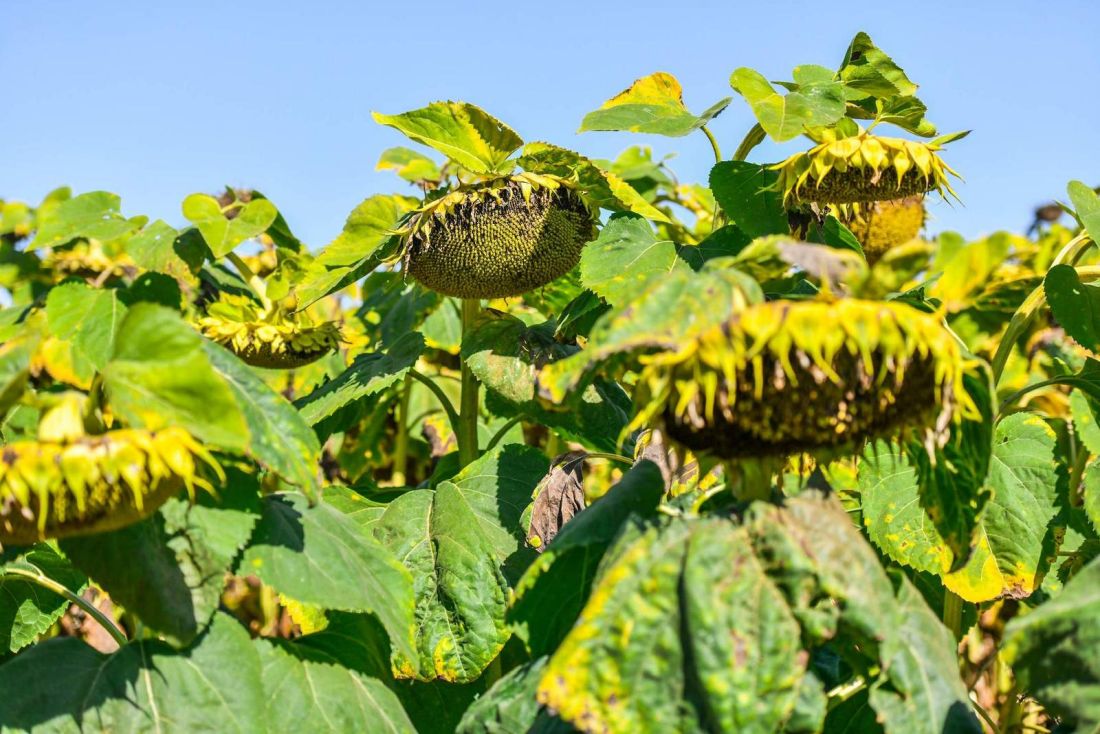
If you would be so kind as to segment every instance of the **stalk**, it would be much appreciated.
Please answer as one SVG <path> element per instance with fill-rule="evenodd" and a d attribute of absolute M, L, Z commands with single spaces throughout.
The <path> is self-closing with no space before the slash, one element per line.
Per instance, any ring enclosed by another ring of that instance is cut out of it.
<path fill-rule="evenodd" d="M 748 132 L 735 152 L 733 158 L 736 161 L 743 161 L 747 159 L 750 152 L 765 139 L 766 134 L 761 125 L 757 122 Z"/>
<path fill-rule="evenodd" d="M 396 433 L 395 449 L 391 481 L 394 486 L 401 487 L 406 485 L 407 477 L 406 478 L 408 454 L 408 415 L 411 392 L 411 378 L 407 374 L 403 381 L 396 414 Z"/>
<path fill-rule="evenodd" d="M 128 643 L 126 636 L 104 613 L 87 600 L 73 592 L 63 585 L 38 571 L 18 566 L 9 566 L 3 570 L 3 576 L 24 578 L 62 597 L 71 603 L 76 605 L 97 622 L 106 630 L 121 648 Z"/>
<path fill-rule="evenodd" d="M 720 163 L 724 160 L 717 140 L 713 134 L 706 125 L 702 125 L 701 129 L 708 139 L 711 145 L 715 157 L 716 163 Z"/>
<path fill-rule="evenodd" d="M 271 302 L 268 298 L 266 292 L 266 286 L 263 280 L 253 272 L 249 266 L 245 263 L 241 257 L 234 252 L 229 252 L 226 256 L 229 261 L 234 265 L 238 272 L 262 303 L 265 308 L 271 308 Z"/>
<path fill-rule="evenodd" d="M 460 467 L 464 467 L 478 458 L 478 409 L 479 405 L 478 382 L 464 359 L 461 368 L 461 395 L 459 413 L 459 424 L 457 433 Z M 480 310 L 480 299 L 463 299 L 461 314 L 462 333 L 463 339 L 472 328 Z"/>

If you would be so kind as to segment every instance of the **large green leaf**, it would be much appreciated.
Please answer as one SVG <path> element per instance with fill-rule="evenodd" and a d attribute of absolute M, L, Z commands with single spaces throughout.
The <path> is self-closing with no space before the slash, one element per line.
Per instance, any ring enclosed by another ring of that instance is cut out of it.
<path fill-rule="evenodd" d="M 609 380 L 597 380 L 587 388 L 573 410 L 548 410 L 537 398 L 536 379 L 540 366 L 577 352 L 577 348 L 560 342 L 554 338 L 554 322 L 531 326 L 512 316 L 502 314 L 498 316 L 487 315 L 463 338 L 463 356 L 467 364 L 487 391 L 486 404 L 492 413 L 506 417 L 524 416 L 556 430 L 565 437 L 598 451 L 613 452 L 618 450 L 618 439 L 632 412 L 629 398 L 620 386 Z"/>
<path fill-rule="evenodd" d="M 511 583 L 518 579 L 532 559 L 534 554 L 525 544 L 526 530 L 521 520 L 524 510 L 530 503 L 535 488 L 549 470 L 549 461 L 543 452 L 534 447 L 516 443 L 507 443 L 485 454 L 465 467 L 450 479 L 450 483 L 459 491 L 478 520 L 482 534 L 494 548 L 505 577 Z"/>
<path fill-rule="evenodd" d="M 147 270 L 164 273 L 179 279 L 186 279 L 197 273 L 207 255 L 208 249 L 201 235 L 195 230 L 188 230 L 181 233 L 161 220 L 157 220 L 129 239 L 126 244 L 126 251 L 139 266 Z"/>
<path fill-rule="evenodd" d="M 661 278 L 678 269 L 689 269 L 689 264 L 678 256 L 676 244 L 668 239 L 660 238 L 647 220 L 639 215 L 625 214 L 612 217 L 600 232 L 599 237 L 584 249 L 581 256 L 580 269 L 582 284 L 602 297 L 613 306 L 620 306 L 637 296 L 653 280 Z"/>
<path fill-rule="evenodd" d="M 93 289 L 83 283 L 68 283 L 50 290 L 46 303 L 46 310 L 50 331 L 59 338 L 71 342 L 78 353 L 98 369 L 102 369 L 113 354 L 116 336 L 127 311 L 127 307 L 120 302 L 114 289 Z"/>
<path fill-rule="evenodd" d="M 963 568 L 950 572 L 953 556 L 918 499 L 916 473 L 904 453 L 881 442 L 868 450 L 859 469 L 863 517 L 872 541 L 894 560 L 907 566 L 941 576 L 945 586 L 968 601 L 981 602 L 1005 596 L 1027 597 L 1039 586 L 1050 551 L 1049 525 L 1057 512 L 1057 472 L 1054 460 L 1055 438 L 1053 430 L 1038 416 L 1020 413 L 1009 416 L 997 425 L 988 483 L 993 495 L 979 518 L 973 552 Z"/>
<path fill-rule="evenodd" d="M 716 103 L 698 116 L 688 111 L 683 102 L 681 85 L 673 75 L 663 72 L 658 72 L 637 80 L 630 87 L 604 103 L 600 109 L 586 114 L 578 131 L 626 131 L 657 134 L 675 137 L 684 136 L 700 128 L 724 110 L 732 99 L 726 98 Z"/>
<path fill-rule="evenodd" d="M 469 682 L 477 679 L 502 648 L 509 635 L 504 619 L 509 585 L 501 572 L 496 548 L 484 532 L 480 519 L 459 489 L 449 482 L 444 482 L 435 490 L 414 490 L 395 499 L 374 527 L 375 534 L 411 571 L 415 591 L 416 653 L 411 655 L 403 649 L 395 655 L 395 669 L 401 677 L 429 680 L 438 679 L 455 682 Z"/>
<path fill-rule="evenodd" d="M 120 212 L 120 199 L 117 195 L 101 191 L 82 194 L 62 202 L 46 210 L 39 210 L 38 232 L 28 248 L 52 247 L 64 244 L 78 238 L 95 239 L 105 241 L 114 239 L 139 229 L 146 221 L 146 217 L 124 218 Z"/>
<path fill-rule="evenodd" d="M 1076 210 L 1076 214 L 1081 221 L 1093 242 L 1100 242 L 1100 197 L 1095 190 L 1079 181 L 1071 181 L 1068 185 L 1068 194 Z"/>
<path fill-rule="evenodd" d="M 348 216 L 341 233 L 317 255 L 316 264 L 330 267 L 349 266 L 374 255 L 391 237 L 401 218 L 415 207 L 417 201 L 410 197 L 395 195 L 374 195 L 361 202 Z"/>
<path fill-rule="evenodd" d="M 335 663 L 330 657 L 313 653 L 310 647 L 256 639 L 254 643 L 259 655 L 266 706 L 267 732 L 297 734 L 301 732 L 368 732 L 412 734 L 416 731 L 394 693 L 382 681 Z"/>
<path fill-rule="evenodd" d="M 765 166 L 742 161 L 727 161 L 716 164 L 711 170 L 709 180 L 711 188 L 718 203 L 740 231 L 751 237 L 758 237 L 773 234 L 789 234 L 790 226 L 780 193 L 773 188 L 779 174 Z"/>
<path fill-rule="evenodd" d="M 1068 265 L 1056 265 L 1047 272 L 1044 281 L 1044 290 L 1054 318 L 1067 334 L 1082 346 L 1095 352 L 1100 350 L 1100 286 L 1082 283 L 1075 269 Z"/>
<path fill-rule="evenodd" d="M 754 70 L 743 67 L 734 71 L 730 78 L 730 85 L 747 100 L 763 130 L 776 141 L 783 142 L 800 136 L 807 128 L 833 125 L 845 115 L 845 96 L 844 85 L 835 79 L 832 71 L 820 66 L 807 65 L 796 67 L 793 72 L 794 84 L 784 84 L 788 91 L 780 95 L 764 76 Z"/>
<path fill-rule="evenodd" d="M 294 402 L 303 419 L 311 425 L 315 425 L 340 409 L 365 397 L 376 394 L 401 380 L 415 363 L 424 349 L 424 339 L 419 333 L 411 332 L 404 335 L 385 351 L 360 354 L 348 368 L 334 379 L 324 383 L 305 396 Z"/>
<path fill-rule="evenodd" d="M 410 576 L 393 555 L 340 511 L 323 504 L 311 507 L 302 494 L 282 493 L 264 498 L 262 518 L 239 565 L 240 572 L 255 575 L 278 591 L 298 601 L 330 609 L 373 613 L 380 619 L 390 637 L 395 653 L 407 656 L 413 654 L 413 591 Z"/>
<path fill-rule="evenodd" d="M 237 471 L 229 471 L 227 486 L 222 489 L 222 503 L 204 497 L 201 504 L 192 505 L 183 499 L 172 499 L 150 518 L 117 531 L 63 540 L 60 545 L 74 565 L 86 573 L 119 604 L 139 618 L 144 625 L 177 646 L 187 644 L 204 629 L 218 607 L 224 584 L 224 574 L 231 569 L 240 551 L 249 539 L 258 518 L 255 481 Z"/>
<path fill-rule="evenodd" d="M 434 102 L 426 107 L 395 115 L 387 115 L 376 112 L 371 114 L 377 123 L 393 127 L 415 141 L 430 146 L 468 170 L 481 174 L 507 173 L 513 165 L 508 159 L 523 143 L 522 139 L 508 126 L 474 105 L 462 102 Z"/>
<path fill-rule="evenodd" d="M 1056 598 L 1029 612 L 1010 621 L 1006 628 L 1001 654 L 1012 669 L 1021 690 L 1033 696 L 1073 731 L 1093 732 L 1100 728 L 1100 591 L 1100 558 L 1086 565 L 1064 588 Z"/>
<path fill-rule="evenodd" d="M 203 346 L 211 366 L 232 392 L 238 409 L 244 417 L 247 425 L 247 452 L 263 465 L 308 494 L 316 490 L 321 447 L 313 430 L 291 403 L 267 385 L 259 376 L 225 348 L 213 342 L 203 340 Z"/>
<path fill-rule="evenodd" d="M 246 630 L 228 616 L 220 613 L 205 634 L 186 650 L 178 651 L 158 640 L 135 640 L 112 655 L 103 655 L 76 638 L 60 638 L 35 646 L 0 667 L 0 689 L 5 693 L 0 710 L 0 731 L 45 731 L 175 732 L 184 733 L 208 731 L 249 733 L 268 730 L 259 657 Z"/>
<path fill-rule="evenodd" d="M 466 710 L 457 729 L 457 734 L 513 734 L 517 732 L 528 734 L 570 734 L 576 730 L 547 711 L 536 700 L 536 690 L 548 660 L 545 656 L 514 669 L 501 678 Z"/>
<path fill-rule="evenodd" d="M 437 181 L 443 176 L 438 164 L 426 155 L 405 147 L 397 146 L 383 151 L 376 166 L 376 170 L 393 170 L 403 179 L 410 182 L 429 181 Z"/>
<path fill-rule="evenodd" d="M 910 81 L 903 71 L 893 60 L 874 44 L 869 35 L 861 31 L 854 37 L 847 50 L 837 75 L 849 89 L 863 94 L 877 97 L 912 96 L 917 90 L 917 85 Z"/>
<path fill-rule="evenodd" d="M 26 334 L 19 337 L 6 339 L 0 346 L 0 421 L 6 414 L 21 398 L 30 376 L 29 370 L 32 357 L 39 344 L 39 337 L 34 334 Z"/>
<path fill-rule="evenodd" d="M 87 583 L 86 577 L 77 571 L 49 545 L 39 544 L 10 564 L 0 563 L 0 652 L 15 652 L 34 642 L 60 618 L 70 604 L 68 600 L 22 576 L 4 574 L 5 566 L 15 567 L 43 575 L 61 584 L 76 594 L 81 594 Z"/>
<path fill-rule="evenodd" d="M 152 429 L 178 424 L 212 446 L 243 453 L 249 445 L 249 429 L 231 389 L 211 365 L 201 336 L 176 313 L 164 307 L 151 304 L 137 304 L 129 309 L 116 334 L 114 354 L 103 370 L 104 383 L 112 410 L 127 423 Z"/>
<path fill-rule="evenodd" d="M 659 468 L 651 461 L 642 461 L 630 468 L 608 492 L 565 524 L 516 585 L 514 598 L 508 612 L 508 620 L 534 656 L 548 654 L 554 650 L 569 631 L 586 602 L 597 567 L 605 551 L 631 516 L 642 518 L 652 517 L 665 491 L 665 484 Z"/>
<path fill-rule="evenodd" d="M 185 218 L 196 226 L 214 257 L 220 258 L 234 250 L 236 246 L 245 241 L 260 236 L 272 226 L 279 214 L 275 205 L 265 198 L 258 198 L 250 201 L 235 211 L 235 215 L 231 220 L 223 211 L 217 199 L 205 194 L 191 194 L 182 202 L 182 213 Z"/>

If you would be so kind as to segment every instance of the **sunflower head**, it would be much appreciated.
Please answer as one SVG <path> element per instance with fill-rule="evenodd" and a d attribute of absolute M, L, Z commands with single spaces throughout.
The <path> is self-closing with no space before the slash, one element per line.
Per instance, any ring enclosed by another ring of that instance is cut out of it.
<path fill-rule="evenodd" d="M 925 219 L 925 210 L 922 196 L 918 195 L 894 200 L 877 202 L 854 208 L 847 216 L 842 216 L 842 221 L 853 233 L 861 243 L 865 256 L 869 263 L 875 263 L 887 252 L 895 247 L 911 241 L 917 237 L 923 227 Z"/>
<path fill-rule="evenodd" d="M 445 295 L 464 298 L 501 298 L 519 295 L 544 285 L 568 272 L 578 263 L 583 246 L 596 236 L 596 217 L 571 182 L 555 176 L 525 172 L 461 187 L 431 202 L 415 212 L 402 231 L 406 271 L 422 285 Z"/>
<path fill-rule="evenodd" d="M 338 347 L 341 340 L 340 326 L 333 322 L 314 324 L 302 313 L 292 313 L 277 303 L 266 309 L 262 308 L 248 297 L 222 293 L 217 301 L 208 307 L 206 316 L 199 318 L 198 325 L 204 335 L 229 349 L 249 365 L 274 369 L 290 369 L 310 363 Z"/>
<path fill-rule="evenodd" d="M 43 418 L 37 440 L 19 440 L 0 447 L 0 544 L 27 545 L 46 539 L 103 532 L 124 527 L 152 514 L 160 505 L 185 488 L 193 498 L 197 489 L 213 492 L 213 487 L 203 475 L 204 470 L 223 480 L 222 467 L 184 428 L 171 427 L 155 431 L 119 428 L 100 435 L 84 435 L 65 405 L 58 410 L 50 411 Z"/>
<path fill-rule="evenodd" d="M 779 172 L 778 189 L 782 192 L 785 204 L 815 203 L 821 205 L 838 205 L 893 200 L 922 195 L 934 190 L 942 194 L 955 196 L 947 175 L 959 175 L 937 156 L 941 146 L 935 142 L 924 142 L 877 136 L 865 131 L 849 137 L 840 137 L 835 130 L 826 129 L 816 134 L 817 145 L 806 151 L 797 153 L 771 168 Z"/>
<path fill-rule="evenodd" d="M 637 417 L 633 428 L 653 421 L 663 426 L 671 438 L 691 450 L 725 459 L 775 456 L 836 450 L 869 439 L 925 429 L 942 430 L 950 421 L 977 412 L 961 383 L 967 362 L 962 350 L 937 317 L 898 303 L 844 299 L 830 303 L 819 301 L 776 301 L 750 306 L 677 351 L 651 356 L 640 378 L 640 402 L 647 406 Z"/>
<path fill-rule="evenodd" d="M 56 249 L 44 258 L 43 266 L 55 273 L 58 281 L 70 276 L 89 278 L 99 277 L 106 273 L 116 277 L 132 275 L 138 270 L 136 264 L 126 253 L 114 254 L 108 253 L 97 239 L 78 242 L 67 249 Z"/>

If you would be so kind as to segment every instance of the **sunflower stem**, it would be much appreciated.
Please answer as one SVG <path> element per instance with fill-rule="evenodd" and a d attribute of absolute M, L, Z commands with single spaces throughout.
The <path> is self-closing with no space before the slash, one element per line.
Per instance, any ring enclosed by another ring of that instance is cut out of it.
<path fill-rule="evenodd" d="M 71 603 L 79 607 L 103 627 L 111 636 L 121 648 L 129 642 L 124 633 L 117 627 L 113 621 L 93 604 L 55 580 L 47 576 L 34 567 L 9 566 L 3 570 L 3 577 L 18 577 L 23 578 L 62 597 Z"/>
<path fill-rule="evenodd" d="M 429 377 L 414 369 L 410 369 L 408 372 L 409 377 L 413 378 L 427 387 L 439 401 L 442 408 L 448 417 L 452 429 L 457 439 L 460 424 L 459 415 L 449 398 L 437 384 Z"/>
<path fill-rule="evenodd" d="M 709 141 L 714 154 L 716 163 L 720 163 L 724 160 L 717 140 L 713 134 L 705 124 L 700 129 L 705 134 Z"/>
<path fill-rule="evenodd" d="M 463 359 L 461 369 L 461 391 L 459 421 L 457 437 L 460 467 L 464 467 L 478 459 L 478 428 L 479 388 L 478 381 L 469 367 L 467 361 Z M 463 299 L 461 317 L 463 340 L 471 330 L 480 312 L 480 299 Z"/>
<path fill-rule="evenodd" d="M 266 292 L 266 286 L 263 280 L 259 276 L 255 274 L 243 259 L 234 252 L 230 251 L 226 256 L 228 260 L 232 263 L 237 270 L 239 275 L 245 280 L 249 287 L 260 300 L 266 310 L 271 307 L 271 302 L 268 298 Z"/>
<path fill-rule="evenodd" d="M 496 432 L 487 445 L 485 450 L 488 452 L 495 448 L 500 442 L 511 428 L 521 422 L 523 416 L 517 416 L 510 419 Z"/>
<path fill-rule="evenodd" d="M 737 161 L 743 161 L 747 160 L 749 153 L 766 138 L 766 133 L 760 124 L 756 123 L 748 132 L 735 152 L 732 160 Z"/>
<path fill-rule="evenodd" d="M 391 481 L 394 486 L 405 486 L 407 480 L 408 448 L 408 416 L 411 392 L 411 377 L 407 375 L 403 381 L 395 418 L 397 430 L 392 474 Z"/>

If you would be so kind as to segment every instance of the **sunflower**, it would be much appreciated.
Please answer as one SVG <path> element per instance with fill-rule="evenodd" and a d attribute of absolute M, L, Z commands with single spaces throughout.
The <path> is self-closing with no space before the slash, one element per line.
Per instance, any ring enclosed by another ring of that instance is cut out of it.
<path fill-rule="evenodd" d="M 341 330 L 335 322 L 325 322 L 315 325 L 301 312 L 294 313 L 277 303 L 265 309 L 248 297 L 222 293 L 218 300 L 207 308 L 207 314 L 198 320 L 198 327 L 204 335 L 227 348 L 248 364 L 259 367 L 278 369 L 289 369 L 310 363 L 338 347 L 341 340 Z"/>

